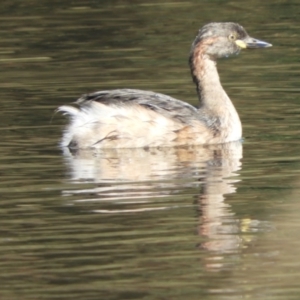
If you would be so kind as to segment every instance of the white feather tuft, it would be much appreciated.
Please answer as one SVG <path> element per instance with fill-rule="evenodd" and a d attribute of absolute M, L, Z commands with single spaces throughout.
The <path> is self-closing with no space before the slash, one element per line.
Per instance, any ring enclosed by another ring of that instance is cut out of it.
<path fill-rule="evenodd" d="M 57 109 L 60 113 L 61 111 L 63 115 L 68 115 L 72 117 L 78 116 L 76 115 L 79 113 L 79 109 L 71 106 L 63 105 L 65 106 L 61 106 Z"/>

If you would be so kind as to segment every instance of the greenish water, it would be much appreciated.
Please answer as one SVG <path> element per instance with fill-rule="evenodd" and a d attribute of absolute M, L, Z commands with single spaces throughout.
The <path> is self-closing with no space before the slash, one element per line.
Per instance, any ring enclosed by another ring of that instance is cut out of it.
<path fill-rule="evenodd" d="M 0 124 L 1 139 L 0 156 L 0 258 L 1 299 L 233 299 L 299 299 L 300 289 L 300 189 L 300 102 L 299 19 L 300 7 L 298 1 L 248 1 L 247 5 L 238 1 L 103 1 L 33 1 L 2 1 L 0 5 L 0 91 L 1 95 Z M 243 125 L 245 142 L 207 148 L 104 151 L 96 154 L 82 151 L 74 155 L 57 147 L 66 120 L 54 112 L 57 106 L 71 102 L 83 93 L 110 88 L 135 88 L 158 91 L 196 104 L 195 89 L 190 78 L 187 61 L 190 45 L 199 27 L 210 21 L 233 21 L 241 23 L 250 34 L 273 44 L 273 48 L 257 51 L 245 51 L 238 57 L 219 61 L 219 69 L 223 85 L 238 109 Z"/>

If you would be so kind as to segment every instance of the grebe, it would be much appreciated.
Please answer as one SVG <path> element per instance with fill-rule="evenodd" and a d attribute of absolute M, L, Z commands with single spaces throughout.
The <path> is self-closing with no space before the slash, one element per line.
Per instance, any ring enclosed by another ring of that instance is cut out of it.
<path fill-rule="evenodd" d="M 216 60 L 221 57 L 237 54 L 244 48 L 262 48 L 271 47 L 271 44 L 250 37 L 242 26 L 235 23 L 228 22 L 224 23 L 209 23 L 200 29 L 191 48 L 189 60 L 193 80 L 196 86 L 200 104 L 198 108 L 169 96 L 155 92 L 132 89 L 121 89 L 102 91 L 84 95 L 75 102 L 77 107 L 69 106 L 62 106 L 57 109 L 70 117 L 70 123 L 64 132 L 61 145 L 73 148 L 125 148 L 148 147 L 168 147 L 186 145 L 217 144 L 240 140 L 242 136 L 242 127 L 237 111 L 221 85 L 216 66 Z"/>

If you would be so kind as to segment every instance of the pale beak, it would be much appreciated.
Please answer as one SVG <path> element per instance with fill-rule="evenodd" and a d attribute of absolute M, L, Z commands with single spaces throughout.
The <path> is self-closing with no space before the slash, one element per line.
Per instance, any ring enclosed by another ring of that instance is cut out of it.
<path fill-rule="evenodd" d="M 247 37 L 243 39 L 239 39 L 235 41 L 236 45 L 243 49 L 250 48 L 248 49 L 263 48 L 272 47 L 272 44 L 268 43 L 264 41 L 259 40 L 248 36 L 249 37 Z"/>

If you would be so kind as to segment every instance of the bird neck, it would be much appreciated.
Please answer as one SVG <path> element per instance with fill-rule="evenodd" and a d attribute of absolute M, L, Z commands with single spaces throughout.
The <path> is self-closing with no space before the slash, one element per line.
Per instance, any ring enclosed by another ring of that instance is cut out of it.
<path fill-rule="evenodd" d="M 221 84 L 219 76 L 216 65 L 216 61 L 207 55 L 202 53 L 201 49 L 200 47 L 199 51 L 194 51 L 191 56 L 190 60 L 192 76 L 197 88 L 197 91 L 201 107 L 210 109 L 214 109 L 214 107 L 219 106 L 227 102 L 231 102 L 229 98 L 223 88 Z"/>
<path fill-rule="evenodd" d="M 197 90 L 200 103 L 199 110 L 203 111 L 212 119 L 219 120 L 220 127 L 225 132 L 229 139 L 241 138 L 241 131 L 242 133 L 241 123 L 237 112 L 233 104 L 224 90 L 221 84 L 216 65 L 216 60 L 205 54 L 204 47 L 199 46 L 195 48 L 190 57 L 190 65 L 193 79 L 197 87 Z"/>

